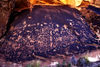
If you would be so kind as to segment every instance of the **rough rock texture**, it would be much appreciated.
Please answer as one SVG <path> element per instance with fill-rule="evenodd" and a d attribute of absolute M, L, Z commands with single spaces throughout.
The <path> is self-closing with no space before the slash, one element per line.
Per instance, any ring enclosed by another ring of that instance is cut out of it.
<path fill-rule="evenodd" d="M 6 25 L 9 19 L 9 17 L 13 9 L 15 4 L 14 5 L 14 0 L 0 0 L 0 36 L 1 38 L 2 34 L 3 36 L 6 30 Z"/>
<path fill-rule="evenodd" d="M 100 0 L 94 0 L 94 4 L 99 5 L 100 7 Z"/>
<path fill-rule="evenodd" d="M 85 0 L 83 1 L 88 1 L 92 4 L 99 5 L 100 7 L 100 0 Z"/>
<path fill-rule="evenodd" d="M 35 6 L 31 14 L 29 10 L 27 10 L 23 11 L 20 15 L 16 17 L 16 18 L 13 22 L 11 26 L 12 26 L 5 36 L 4 36 L 0 42 L 2 45 L 0 48 L 0 53 L 4 54 L 4 59 L 7 59 L 5 60 L 16 62 L 30 60 L 37 58 L 43 59 L 44 58 L 51 58 L 51 57 L 59 54 L 60 55 L 70 55 L 75 54 L 82 53 L 89 50 L 89 51 L 98 49 L 99 45 L 99 44 L 95 39 L 94 40 L 95 36 L 91 30 L 87 22 L 82 18 L 81 17 L 78 13 L 80 12 L 75 9 L 71 8 L 68 6 L 58 6 L 60 7 L 54 6 L 56 7 L 50 6 Z"/>
<path fill-rule="evenodd" d="M 14 11 L 17 12 L 21 12 L 22 10 L 30 8 L 30 3 L 26 0 L 16 0 L 15 7 Z"/>
<path fill-rule="evenodd" d="M 94 7 L 96 6 L 90 6 L 89 4 L 89 6 L 85 8 L 81 8 L 80 13 L 81 11 L 82 15 L 85 19 L 85 20 L 89 22 L 92 29 L 97 32 L 98 29 L 99 31 L 99 35 L 100 33 L 100 8 Z"/>

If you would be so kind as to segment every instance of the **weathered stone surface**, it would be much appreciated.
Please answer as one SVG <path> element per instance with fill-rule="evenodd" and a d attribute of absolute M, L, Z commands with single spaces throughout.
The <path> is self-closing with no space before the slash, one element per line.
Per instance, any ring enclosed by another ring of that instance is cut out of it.
<path fill-rule="evenodd" d="M 95 36 L 91 30 L 87 22 L 82 18 L 81 17 L 79 13 L 80 12 L 75 9 L 71 8 L 68 6 L 58 6 L 60 7 L 54 6 L 56 7 L 50 6 L 35 6 L 31 14 L 29 10 L 27 10 L 23 11 L 19 16 L 18 15 L 14 21 L 13 20 L 12 26 L 5 36 L 1 39 L 4 40 L 0 42 L 2 45 L 0 48 L 0 53 L 4 54 L 5 59 L 9 61 L 17 62 L 20 61 L 31 60 L 36 58 L 40 58 L 41 60 L 41 57 L 45 58 L 49 58 L 58 54 L 63 55 L 70 55 L 75 54 L 82 53 L 89 50 L 89 51 L 98 49 L 99 45 L 98 41 L 94 40 Z"/>
<path fill-rule="evenodd" d="M 90 10 L 86 8 L 81 8 L 80 12 L 82 13 L 82 17 L 83 15 L 84 17 L 87 21 L 91 22 L 92 18 L 95 18 L 95 16 L 99 16 L 99 15 L 91 10 Z"/>
<path fill-rule="evenodd" d="M 4 34 L 6 30 L 6 25 L 8 21 L 10 15 L 12 11 L 12 8 L 13 10 L 15 3 L 14 5 L 14 0 L 0 0 L 0 38 L 3 34 L 4 36 Z"/>
<path fill-rule="evenodd" d="M 88 1 L 92 4 L 99 5 L 100 7 L 100 0 L 85 0 L 83 1 Z"/>
<path fill-rule="evenodd" d="M 100 6 L 100 0 L 95 0 L 94 4 L 95 4 Z"/>
<path fill-rule="evenodd" d="M 95 31 L 99 30 L 100 32 L 100 8 L 98 8 L 94 6 L 89 6 L 86 8 L 81 8 L 80 13 L 81 11 L 82 15 L 85 19 L 86 20 L 90 23 L 90 27 L 91 25 L 94 30 Z"/>

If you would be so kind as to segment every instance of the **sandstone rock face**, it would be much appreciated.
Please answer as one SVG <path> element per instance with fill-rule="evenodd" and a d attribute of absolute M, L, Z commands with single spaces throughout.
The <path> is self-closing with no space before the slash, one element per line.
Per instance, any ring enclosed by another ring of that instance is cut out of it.
<path fill-rule="evenodd" d="M 14 0 L 9 1 L 11 0 L 0 0 L 0 38 L 3 34 L 4 36 L 4 34 L 6 30 L 6 25 L 8 21 L 10 15 L 12 11 L 12 8 L 13 10 L 15 3 L 14 5 Z"/>
<path fill-rule="evenodd" d="M 78 11 L 75 9 L 71 8 L 68 6 L 35 6 L 31 14 L 30 15 L 30 11 L 28 10 L 23 11 L 13 22 L 12 26 L 5 36 L 1 39 L 3 39 L 3 41 L 0 41 L 0 43 L 2 46 L 0 48 L 0 54 L 1 52 L 4 56 L 4 59 L 15 62 L 31 60 L 36 59 L 34 58 L 45 59 L 46 57 L 46 61 L 48 58 L 52 58 L 52 56 L 56 57 L 57 56 L 63 56 L 75 54 L 82 53 L 88 50 L 94 50 L 98 49 L 98 41 L 94 40 L 95 36 L 91 30 L 87 22 L 79 15 L 79 11 Z"/>
<path fill-rule="evenodd" d="M 95 0 L 95 4 L 100 6 L 100 0 Z"/>

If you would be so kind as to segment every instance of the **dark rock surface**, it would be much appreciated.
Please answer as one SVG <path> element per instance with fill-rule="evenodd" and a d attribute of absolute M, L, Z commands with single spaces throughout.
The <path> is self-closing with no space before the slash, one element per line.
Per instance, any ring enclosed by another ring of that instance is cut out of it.
<path fill-rule="evenodd" d="M 58 6 L 60 7 L 54 6 L 35 6 L 32 12 L 32 13 L 28 10 L 24 10 L 20 15 L 16 17 L 12 24 L 10 29 L 4 37 L 0 40 L 0 44 L 2 45 L 0 48 L 0 53 L 4 55 L 4 59 L 8 60 L 6 61 L 11 61 L 16 62 L 30 60 L 41 57 L 47 58 L 51 58 L 53 56 L 58 55 L 56 54 L 65 55 L 71 55 L 85 52 L 86 51 L 90 51 L 95 50 L 99 48 L 99 44 L 98 41 L 94 40 L 95 36 L 90 28 L 88 23 L 82 18 L 81 17 L 78 10 L 71 8 L 68 6 Z"/>
<path fill-rule="evenodd" d="M 81 8 L 80 12 L 81 12 L 83 17 L 84 17 L 86 21 L 88 21 L 92 29 L 97 32 L 98 29 L 100 31 L 100 8 L 94 7 L 96 6 L 89 5 L 89 6 L 85 8 Z M 100 32 L 98 33 L 100 34 Z"/>
<path fill-rule="evenodd" d="M 100 15 L 100 8 L 98 8 L 94 6 L 89 5 L 87 8 L 88 9 L 92 10 L 93 11 L 99 15 Z"/>

